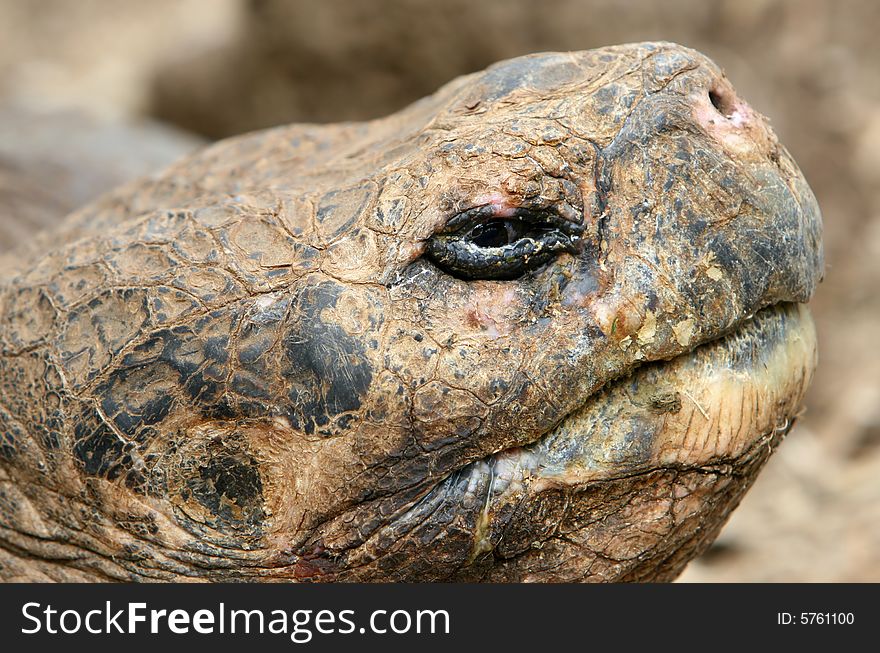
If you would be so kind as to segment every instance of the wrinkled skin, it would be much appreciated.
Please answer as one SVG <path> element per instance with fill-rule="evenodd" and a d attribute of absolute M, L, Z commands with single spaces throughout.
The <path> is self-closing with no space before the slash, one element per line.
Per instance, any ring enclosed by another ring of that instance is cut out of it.
<path fill-rule="evenodd" d="M 398 114 L 371 123 L 277 128 L 220 142 L 154 177 L 118 191 L 72 215 L 60 229 L 38 241 L 0 291 L 0 578 L 7 580 L 155 579 L 604 581 L 670 579 L 710 543 L 796 415 L 815 363 L 815 335 L 805 307 L 822 273 L 820 213 L 802 175 L 762 118 L 740 99 L 717 67 L 700 54 L 671 44 L 638 44 L 570 54 L 540 54 L 508 61 L 456 81 Z M 576 224 L 580 235 L 567 249 L 511 278 L 474 279 L 425 254 L 458 215 L 476 208 L 483 221 L 504 220 L 521 208 Z"/>

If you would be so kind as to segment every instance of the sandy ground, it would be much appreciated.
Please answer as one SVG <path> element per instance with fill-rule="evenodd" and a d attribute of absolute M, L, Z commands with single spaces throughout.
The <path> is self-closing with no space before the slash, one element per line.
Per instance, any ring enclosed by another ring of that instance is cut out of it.
<path fill-rule="evenodd" d="M 126 124 L 150 116 L 212 139 L 278 123 L 371 118 L 393 111 L 459 74 L 480 69 L 492 61 L 533 51 L 583 49 L 614 43 L 652 39 L 674 40 L 704 51 L 724 67 L 741 94 L 768 117 L 805 172 L 823 208 L 828 272 L 813 305 L 820 336 L 820 367 L 802 419 L 765 470 L 712 549 L 685 572 L 684 581 L 880 581 L 880 295 L 880 107 L 880 3 L 825 0 L 638 1 L 548 0 L 544 2 L 401 0 L 357 4 L 343 0 L 155 0 L 149 4 L 133 0 L 0 0 L 0 104 L 26 111 L 79 111 L 99 120 Z M 36 149 L 39 131 L 32 127 L 17 132 L 25 143 L 32 133 Z M 97 193 L 113 179 L 98 179 L 84 193 Z"/>

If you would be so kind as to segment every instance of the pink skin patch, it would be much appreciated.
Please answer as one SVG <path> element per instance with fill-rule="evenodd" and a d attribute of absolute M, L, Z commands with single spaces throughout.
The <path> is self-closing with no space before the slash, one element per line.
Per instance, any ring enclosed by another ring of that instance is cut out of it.
<path fill-rule="evenodd" d="M 513 217 L 518 207 L 514 204 L 505 196 L 499 192 L 493 192 L 475 197 L 474 206 L 488 206 L 492 208 L 494 217 L 504 218 L 509 217 Z"/>
<path fill-rule="evenodd" d="M 619 341 L 631 336 L 638 331 L 644 320 L 642 313 L 637 306 L 637 302 L 619 292 L 612 292 L 594 300 L 588 306 L 596 323 L 606 337 Z"/>
<path fill-rule="evenodd" d="M 423 242 L 406 242 L 401 244 L 398 253 L 397 260 L 408 264 L 423 255 L 427 245 Z"/>
<path fill-rule="evenodd" d="M 521 308 L 520 303 L 514 290 L 507 288 L 503 289 L 493 288 L 482 288 L 477 290 L 473 298 L 464 308 L 463 322 L 470 330 L 479 332 L 493 339 L 509 334 L 512 328 L 515 316 Z"/>
<path fill-rule="evenodd" d="M 709 92 L 701 91 L 694 98 L 694 119 L 728 151 L 735 155 L 744 156 L 752 155 L 765 156 L 770 153 L 775 145 L 775 140 L 772 136 L 764 117 L 754 111 L 749 104 L 739 98 L 726 80 L 720 80 Z"/>

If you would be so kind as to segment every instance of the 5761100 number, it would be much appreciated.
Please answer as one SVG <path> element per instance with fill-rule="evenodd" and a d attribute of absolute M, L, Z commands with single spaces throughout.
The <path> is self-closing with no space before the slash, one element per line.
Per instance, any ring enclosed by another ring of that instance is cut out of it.
<path fill-rule="evenodd" d="M 777 624 L 782 625 L 852 625 L 854 622 L 854 613 L 850 612 L 803 612 L 799 613 L 781 612 L 777 612 Z"/>

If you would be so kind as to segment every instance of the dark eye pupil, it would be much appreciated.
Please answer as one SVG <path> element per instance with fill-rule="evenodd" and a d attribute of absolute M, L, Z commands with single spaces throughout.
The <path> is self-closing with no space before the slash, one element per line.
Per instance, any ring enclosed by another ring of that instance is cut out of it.
<path fill-rule="evenodd" d="M 562 252 L 578 253 L 584 226 L 564 219 L 552 211 L 534 212 L 523 210 L 509 217 L 492 216 L 492 207 L 480 206 L 452 217 L 447 223 L 446 228 L 433 235 L 427 242 L 426 255 L 434 264 L 451 275 L 467 280 L 488 279 L 499 280 L 514 279 L 545 264 Z"/>
<path fill-rule="evenodd" d="M 476 245 L 480 247 L 501 247 L 510 243 L 513 230 L 507 223 L 507 221 L 498 221 L 476 226 L 470 236 L 470 240 Z"/>

